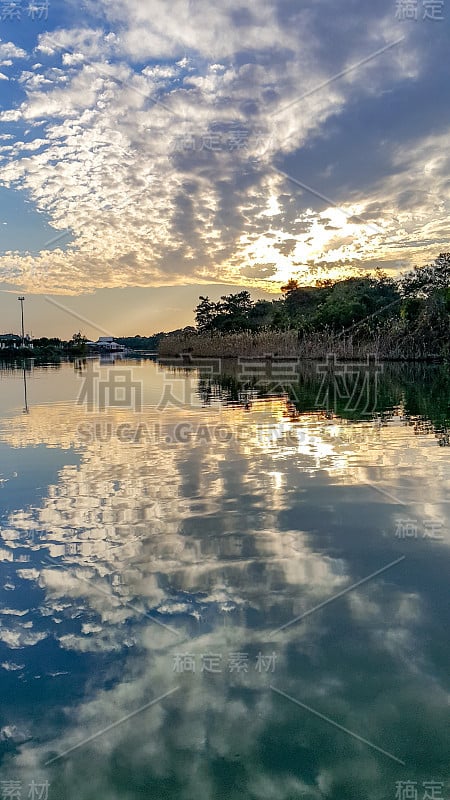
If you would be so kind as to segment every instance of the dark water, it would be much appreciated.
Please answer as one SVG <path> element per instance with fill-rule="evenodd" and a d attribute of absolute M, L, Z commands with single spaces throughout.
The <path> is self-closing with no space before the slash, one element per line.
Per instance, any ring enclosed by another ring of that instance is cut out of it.
<path fill-rule="evenodd" d="M 0 786 L 3 796 L 123 800 L 138 798 L 294 800 L 359 800 L 449 798 L 448 598 L 450 519 L 449 376 L 444 367 L 388 368 L 374 380 L 372 366 L 352 391 L 334 364 L 323 373 L 302 368 L 288 389 L 279 376 L 246 374 L 237 365 L 174 369 L 149 361 L 36 367 L 24 375 L 20 369 L 0 369 L 1 698 Z"/>

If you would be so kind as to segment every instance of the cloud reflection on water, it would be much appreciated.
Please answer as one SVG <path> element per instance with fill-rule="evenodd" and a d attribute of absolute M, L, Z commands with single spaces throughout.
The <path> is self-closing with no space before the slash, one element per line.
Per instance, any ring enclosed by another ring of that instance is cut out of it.
<path fill-rule="evenodd" d="M 443 775 L 445 746 L 444 710 L 447 699 L 442 657 L 445 646 L 431 643 L 442 634 L 442 620 L 437 611 L 444 590 L 439 560 L 448 558 L 448 541 L 399 541 L 395 536 L 396 518 L 406 510 L 376 492 L 367 484 L 381 482 L 413 504 L 406 511 L 413 516 L 438 507 L 448 522 L 448 506 L 441 502 L 449 479 L 446 453 L 396 421 L 377 430 L 369 423 L 351 424 L 312 413 L 290 422 L 285 399 L 254 402 L 251 413 L 239 408 L 171 409 L 161 414 L 147 407 L 139 416 L 109 409 L 106 415 L 89 415 L 73 404 L 34 406 L 29 417 L 14 416 L 0 429 L 1 440 L 14 448 L 42 446 L 79 452 L 80 466 L 61 464 L 57 482 L 49 487 L 41 503 L 11 512 L 2 529 L 2 553 L 17 590 L 10 592 L 0 636 L 11 650 L 11 663 L 45 639 L 79 659 L 114 655 L 115 667 L 110 680 L 99 671 L 82 678 L 74 661 L 71 675 L 61 677 L 69 692 L 62 717 L 52 712 L 43 732 L 35 718 L 31 738 L 5 766 L 24 773 L 180 683 L 181 690 L 158 706 L 91 743 L 51 769 L 55 791 L 79 797 L 136 797 L 143 786 L 157 797 L 236 797 L 243 792 L 254 798 L 376 797 L 394 790 L 394 780 Z M 79 424 L 101 422 L 161 425 L 163 433 L 188 416 L 192 426 L 225 424 L 246 432 L 223 444 L 215 438 L 173 443 L 120 441 L 116 436 L 80 443 Z M 248 673 L 174 674 L 173 663 L 177 654 L 273 651 L 277 654 L 276 675 Z M 408 762 L 406 770 L 284 703 L 269 690 L 271 680 L 282 689 Z M 404 564 L 271 639 L 272 630 L 402 554 L 408 557 Z M 23 617 L 14 612 L 14 600 L 28 583 L 35 603 Z M 139 612 L 140 607 L 178 630 L 178 640 Z M 28 684 L 34 676 L 26 669 L 8 672 Z M 73 697 L 73 682 L 78 682 L 78 698 Z"/>

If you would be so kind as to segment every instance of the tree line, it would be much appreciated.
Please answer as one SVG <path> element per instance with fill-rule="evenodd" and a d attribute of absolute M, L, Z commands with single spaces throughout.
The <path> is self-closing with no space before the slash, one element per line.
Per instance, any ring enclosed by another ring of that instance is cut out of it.
<path fill-rule="evenodd" d="M 225 334 L 244 332 L 281 331 L 295 330 L 305 334 L 323 331 L 339 334 L 343 331 L 354 330 L 356 337 L 369 338 L 385 330 L 448 347 L 450 324 L 450 253 L 442 253 L 431 264 L 415 268 L 397 279 L 389 277 L 380 270 L 372 274 L 338 280 L 319 280 L 312 286 L 300 284 L 298 280 L 291 279 L 281 288 L 282 298 L 271 301 L 258 299 L 253 301 L 248 290 L 222 296 L 217 303 L 201 295 L 195 313 L 197 333 Z"/>

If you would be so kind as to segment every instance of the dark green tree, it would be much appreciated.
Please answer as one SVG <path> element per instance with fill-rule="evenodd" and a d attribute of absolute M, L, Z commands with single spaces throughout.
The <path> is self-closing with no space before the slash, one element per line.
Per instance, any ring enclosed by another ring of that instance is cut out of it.
<path fill-rule="evenodd" d="M 196 325 L 199 332 L 204 332 L 212 330 L 214 327 L 214 323 L 220 310 L 220 305 L 210 300 L 209 297 L 200 296 L 199 298 L 200 302 L 195 309 L 195 313 Z"/>
<path fill-rule="evenodd" d="M 437 290 L 450 289 L 450 253 L 441 253 L 431 264 L 420 267 L 416 267 L 411 271 L 405 274 L 400 281 L 399 287 L 404 297 L 413 295 L 424 297 L 428 297 Z"/>

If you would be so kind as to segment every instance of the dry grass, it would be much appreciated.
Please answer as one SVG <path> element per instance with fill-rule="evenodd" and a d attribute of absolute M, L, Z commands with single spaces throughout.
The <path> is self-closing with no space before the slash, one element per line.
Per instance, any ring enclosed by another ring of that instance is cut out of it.
<path fill-rule="evenodd" d="M 160 342 L 159 352 L 161 356 L 178 356 L 183 353 L 189 353 L 194 357 L 213 357 L 228 358 L 260 356 L 295 356 L 305 359 L 323 359 L 329 354 L 334 354 L 338 359 L 347 360 L 366 357 L 372 355 L 385 360 L 423 360 L 429 358 L 439 358 L 439 352 L 434 352 L 424 343 L 419 343 L 395 330 L 391 330 L 362 341 L 352 334 L 339 335 L 323 332 L 298 335 L 296 331 L 277 332 L 273 331 L 254 333 L 247 332 L 232 334 L 197 334 L 168 336 Z"/>

